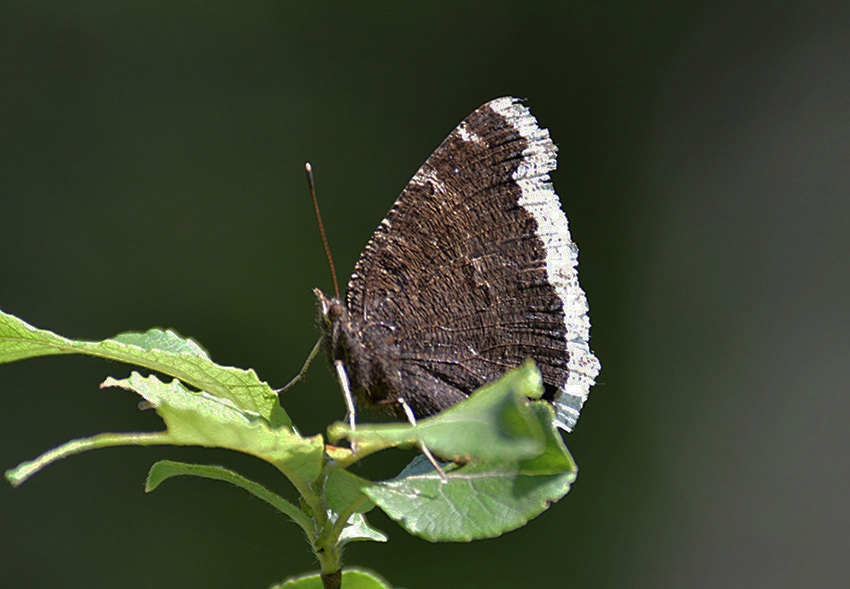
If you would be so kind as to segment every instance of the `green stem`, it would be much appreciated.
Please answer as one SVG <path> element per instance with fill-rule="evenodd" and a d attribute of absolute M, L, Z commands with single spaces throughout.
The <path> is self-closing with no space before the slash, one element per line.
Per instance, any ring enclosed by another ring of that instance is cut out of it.
<path fill-rule="evenodd" d="M 320 564 L 322 584 L 325 589 L 341 589 L 342 566 L 341 549 L 339 545 L 339 533 L 335 531 L 339 520 L 335 522 L 330 521 L 325 495 L 325 485 L 328 475 L 339 465 L 325 453 L 324 458 L 324 463 L 319 476 L 310 487 L 310 495 L 302 494 L 303 498 L 309 502 L 314 513 L 317 535 L 313 540 L 313 550 Z M 314 491 L 314 487 L 320 488 L 319 492 Z"/>
<path fill-rule="evenodd" d="M 341 586 L 342 564 L 341 555 L 341 549 L 337 542 L 331 540 L 326 536 L 320 538 L 315 550 L 316 555 L 320 563 L 322 583 L 325 589 L 339 589 Z"/>

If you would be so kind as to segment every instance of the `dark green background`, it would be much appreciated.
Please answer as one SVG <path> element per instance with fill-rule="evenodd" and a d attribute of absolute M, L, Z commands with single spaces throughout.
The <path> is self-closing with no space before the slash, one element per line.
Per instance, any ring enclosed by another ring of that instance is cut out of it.
<path fill-rule="evenodd" d="M 303 161 L 312 160 L 329 237 L 341 274 L 347 275 L 366 241 L 408 178 L 460 119 L 489 98 L 521 95 L 560 146 L 560 168 L 553 177 L 581 252 L 581 281 L 590 299 L 593 341 L 604 368 L 575 433 L 566 440 L 582 470 L 571 494 L 530 525 L 492 541 L 435 545 L 410 537 L 378 513 L 370 520 L 390 535 L 389 544 L 356 544 L 346 552 L 347 563 L 373 568 L 401 587 L 842 587 L 850 575 L 850 433 L 850 7 L 846 2 L 481 2 L 469 3 L 279 2 L 6 2 L 0 7 L 0 307 L 38 326 L 80 339 L 101 339 L 122 331 L 169 326 L 202 342 L 220 363 L 253 368 L 278 387 L 296 372 L 315 339 L 312 286 L 331 287 L 303 177 Z M 224 464 L 288 493 L 267 465 L 232 453 L 170 448 L 121 448 L 81 455 L 51 467 L 17 490 L 0 484 L 0 576 L 7 587 L 261 587 L 315 567 L 299 531 L 266 505 L 227 485 L 192 479 L 172 480 L 150 496 L 142 492 L 147 467 L 164 457 Z M 63 356 L 0 366 L 0 466 L 8 468 L 70 438 L 106 431 L 152 430 L 161 426 L 153 412 L 139 413 L 133 395 L 96 388 L 105 375 L 126 376 L 127 366 L 92 359 Z M 284 405 L 305 433 L 317 432 L 345 411 L 336 385 L 320 362 L 305 384 L 287 394 Z"/>

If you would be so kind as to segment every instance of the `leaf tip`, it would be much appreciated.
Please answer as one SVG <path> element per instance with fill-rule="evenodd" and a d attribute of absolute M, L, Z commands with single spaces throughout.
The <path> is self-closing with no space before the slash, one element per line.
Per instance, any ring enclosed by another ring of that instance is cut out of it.
<path fill-rule="evenodd" d="M 14 489 L 20 486 L 40 469 L 34 466 L 32 462 L 24 462 L 17 466 L 4 472 L 4 476 L 9 483 Z"/>

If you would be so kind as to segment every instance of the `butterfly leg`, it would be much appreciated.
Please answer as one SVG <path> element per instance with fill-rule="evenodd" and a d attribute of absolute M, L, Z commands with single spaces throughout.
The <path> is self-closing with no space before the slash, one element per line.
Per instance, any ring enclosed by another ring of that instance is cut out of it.
<path fill-rule="evenodd" d="M 350 389 L 350 383 L 342 360 L 334 360 L 334 366 L 340 386 L 343 392 L 343 395 L 347 409 L 347 418 L 352 434 L 356 429 L 356 414 L 354 402 Z M 351 449 L 354 454 L 357 451 L 356 444 L 352 442 Z"/>
<path fill-rule="evenodd" d="M 318 354 L 322 347 L 324 337 L 320 337 L 314 346 L 307 358 L 298 374 L 294 377 L 283 387 L 274 391 L 278 394 L 284 393 L 297 383 L 299 381 L 303 379 L 312 362 Z"/>
<path fill-rule="evenodd" d="M 419 442 L 419 447 L 422 452 L 435 468 L 443 482 L 447 482 L 447 476 L 428 448 L 423 442 Z M 399 396 L 396 401 L 401 405 L 410 424 L 416 427 L 417 421 L 415 415 L 403 397 Z"/>

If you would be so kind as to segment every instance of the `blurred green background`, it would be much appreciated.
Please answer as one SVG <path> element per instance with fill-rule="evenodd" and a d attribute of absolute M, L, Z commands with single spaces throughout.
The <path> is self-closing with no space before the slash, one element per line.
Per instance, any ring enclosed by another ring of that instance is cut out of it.
<path fill-rule="evenodd" d="M 303 176 L 303 162 L 313 162 L 328 235 L 341 274 L 347 276 L 369 236 L 413 172 L 462 118 L 485 101 L 505 94 L 522 96 L 561 148 L 554 180 L 581 251 L 581 281 L 590 298 L 593 342 L 604 368 L 569 445 L 581 469 L 571 494 L 524 528 L 491 541 L 438 545 L 412 538 L 375 511 L 369 520 L 391 536 L 388 544 L 354 544 L 346 551 L 347 563 L 372 568 L 400 587 L 831 587 L 850 580 L 850 393 L 850 5 L 846 2 L 384 2 L 5 2 L 0 14 L 0 308 L 69 337 L 92 340 L 159 325 L 199 339 L 220 363 L 253 368 L 275 387 L 295 374 L 315 340 L 312 286 L 331 287 Z M 17 490 L 0 484 L 0 574 L 6 587 L 261 587 L 316 567 L 297 528 L 239 489 L 210 481 L 179 479 L 146 496 L 142 486 L 148 467 L 161 457 L 224 464 L 287 494 L 270 466 L 233 453 L 171 448 L 122 448 L 84 454 L 51 467 Z M 0 466 L 6 469 L 68 439 L 104 431 L 153 430 L 161 424 L 127 392 L 96 388 L 106 375 L 126 376 L 127 366 L 81 357 L 55 357 L 0 366 Z M 303 432 L 313 434 L 345 413 L 337 387 L 320 361 L 283 403 Z"/>

